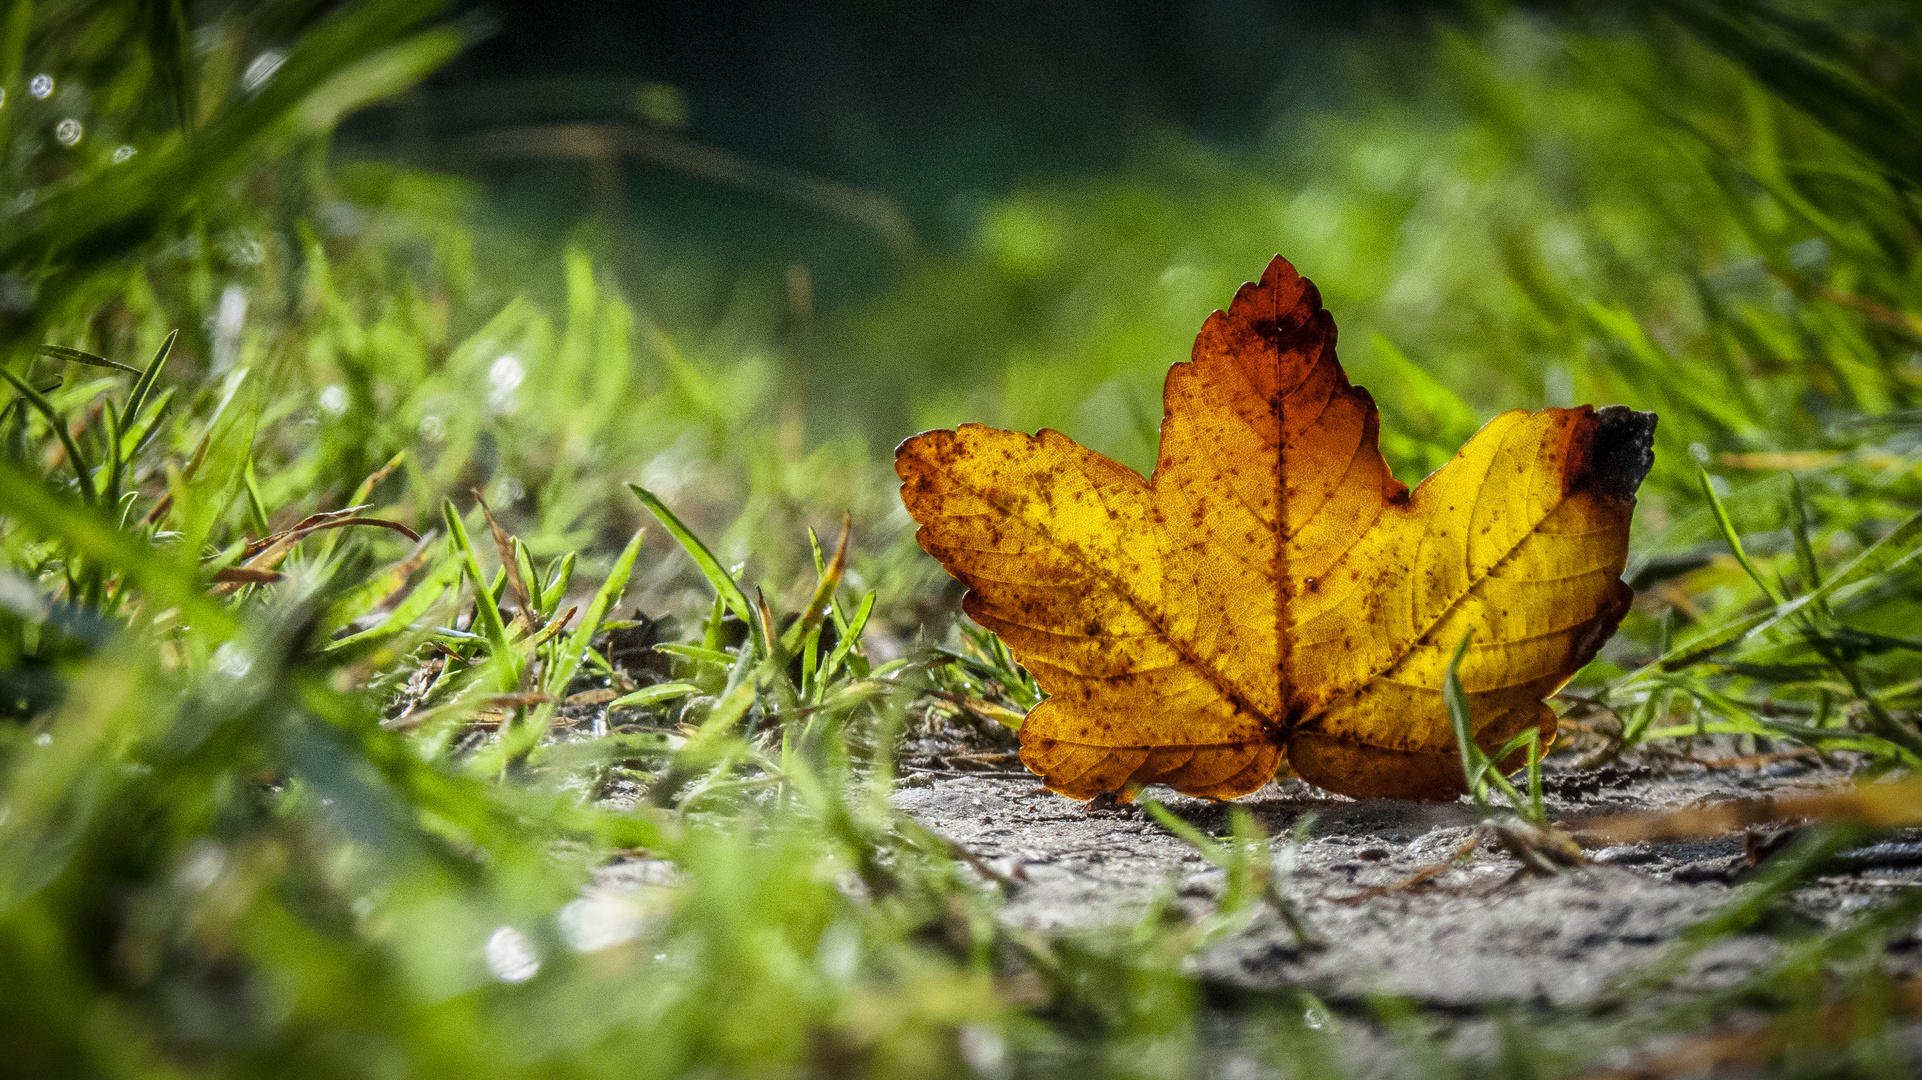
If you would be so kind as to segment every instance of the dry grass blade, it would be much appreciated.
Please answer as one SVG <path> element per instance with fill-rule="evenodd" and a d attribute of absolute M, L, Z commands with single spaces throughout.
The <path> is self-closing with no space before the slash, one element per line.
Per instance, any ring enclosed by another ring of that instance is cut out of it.
<path fill-rule="evenodd" d="M 1844 292 L 1827 285 L 1811 281 L 1798 274 L 1792 274 L 1771 265 L 1766 271 L 1769 275 L 1800 294 L 1819 298 L 1862 314 L 1878 323 L 1904 332 L 1912 336 L 1922 338 L 1922 318 L 1905 311 L 1899 311 L 1872 299 Z"/>
<path fill-rule="evenodd" d="M 545 703 L 553 700 L 552 696 L 543 693 L 524 692 L 484 695 L 472 700 L 459 700 L 425 709 L 410 712 L 382 721 L 381 726 L 390 730 L 405 731 L 446 715 L 469 711 L 474 711 L 476 723 L 497 723 L 497 719 L 480 720 L 481 715 L 492 713 L 498 715 L 517 708 Z"/>
<path fill-rule="evenodd" d="M 1733 1074 L 1764 1068 L 1798 1044 L 1812 1043 L 1831 1050 L 1839 1050 L 1858 1038 L 1864 1019 L 1861 1000 L 1840 1000 L 1820 1007 L 1812 1017 L 1779 1019 L 1759 1025 L 1725 1029 L 1690 1038 L 1631 1067 L 1610 1069 L 1588 1074 L 1591 1080 L 1666 1080 L 1671 1077 Z M 1911 976 L 1895 980 L 1885 1001 L 1869 1003 L 1869 1011 L 1879 1015 L 1883 1010 L 1908 1017 L 1922 1016 L 1922 979 Z"/>
<path fill-rule="evenodd" d="M 1357 904 L 1366 900 L 1418 888 L 1431 882 L 1466 859 L 1481 843 L 1482 833 L 1477 829 L 1445 860 L 1425 867 L 1395 883 L 1367 888 L 1351 895 L 1335 898 L 1334 903 L 1345 905 Z"/>
<path fill-rule="evenodd" d="M 473 494 L 488 523 L 512 592 L 530 628 L 537 625 L 539 620 L 530 589 L 522 573 L 509 536 L 496 520 L 480 491 L 474 488 Z"/>
<path fill-rule="evenodd" d="M 359 504 L 366 502 L 372 495 L 374 488 L 389 476 L 406 460 L 407 452 L 403 450 L 396 453 L 374 472 L 365 478 L 356 490 L 350 503 Z"/>
<path fill-rule="evenodd" d="M 1820 753 L 1812 748 L 1799 748 L 1793 750 L 1743 755 L 1721 758 L 1707 759 L 1684 756 L 1682 760 L 1695 763 L 1709 770 L 1736 769 L 1759 769 L 1786 762 L 1820 758 Z"/>
<path fill-rule="evenodd" d="M 327 520 L 285 531 L 277 536 L 275 547 L 280 551 L 277 561 L 301 539 L 316 532 L 355 526 L 383 528 L 399 533 L 417 544 L 422 538 L 417 531 L 400 522 L 380 518 L 353 516 Z M 273 553 L 271 548 L 249 561 L 262 560 Z"/>
<path fill-rule="evenodd" d="M 266 550 L 291 537 L 298 538 L 324 527 L 336 527 L 343 524 L 376 524 L 402 532 L 416 542 L 420 541 L 418 533 L 404 525 L 382 519 L 357 517 L 360 511 L 367 509 L 367 505 L 354 505 L 338 510 L 321 512 L 310 515 L 288 528 L 250 542 L 241 552 L 242 563 L 249 562 Z"/>
<path fill-rule="evenodd" d="M 399 598 L 413 574 L 428 565 L 435 553 L 429 541 L 419 540 L 415 550 L 402 560 L 386 568 L 381 578 L 385 583 L 370 610 L 382 610 Z"/>
<path fill-rule="evenodd" d="M 1523 873 L 1539 876 L 1549 876 L 1586 865 L 1587 860 L 1573 837 L 1558 829 L 1539 826 L 1523 821 L 1501 822 L 1488 822 L 1483 828 L 1501 847 L 1522 864 Z"/>
<path fill-rule="evenodd" d="M 169 490 L 162 494 L 152 507 L 139 519 L 138 527 L 143 529 L 155 525 L 165 517 L 172 507 L 173 503 L 173 492 Z"/>
<path fill-rule="evenodd" d="M 245 585 L 252 584 L 268 584 L 285 580 L 286 575 L 276 571 L 241 566 L 224 568 L 216 572 L 213 579 L 216 584 L 232 587 L 215 591 L 221 595 Z"/>
<path fill-rule="evenodd" d="M 930 696 L 955 706 L 962 711 L 1015 730 L 1019 729 L 1026 714 L 977 697 L 942 690 L 929 691 Z"/>
<path fill-rule="evenodd" d="M 1719 802 L 1664 811 L 1618 815 L 1592 822 L 1574 833 L 1583 842 L 1591 845 L 1628 843 L 1657 840 L 1671 840 L 1731 834 L 1753 826 L 1779 822 L 1805 820 L 1852 823 L 1875 828 L 1896 828 L 1922 825 L 1922 778 L 1893 783 L 1865 785 L 1848 790 L 1775 798 L 1765 796 Z"/>
<path fill-rule="evenodd" d="M 404 450 L 396 453 L 381 466 L 364 479 L 347 501 L 350 506 L 364 506 L 369 504 L 375 488 L 384 480 L 395 472 L 406 459 L 408 453 Z M 331 555 L 338 536 L 330 536 L 323 544 L 321 551 L 323 556 Z"/>
<path fill-rule="evenodd" d="M 317 532 L 359 526 L 383 528 L 398 532 L 417 544 L 421 541 L 420 534 L 407 525 L 386 519 L 355 516 L 355 512 L 366 507 L 356 506 L 337 511 L 314 514 L 289 528 L 252 542 L 243 549 L 240 564 L 216 575 L 216 595 L 227 595 L 243 584 L 283 580 L 284 575 L 271 573 L 300 541 Z M 230 572 L 270 576 L 265 577 L 234 577 Z"/>
<path fill-rule="evenodd" d="M 782 640 L 777 633 L 775 620 L 767 603 L 761 591 L 757 588 L 754 599 L 755 611 L 761 627 L 764 640 L 774 644 Z"/>
<path fill-rule="evenodd" d="M 578 605 L 570 607 L 558 617 L 539 629 L 529 640 L 526 647 L 530 652 L 564 631 L 571 622 L 579 610 Z"/>

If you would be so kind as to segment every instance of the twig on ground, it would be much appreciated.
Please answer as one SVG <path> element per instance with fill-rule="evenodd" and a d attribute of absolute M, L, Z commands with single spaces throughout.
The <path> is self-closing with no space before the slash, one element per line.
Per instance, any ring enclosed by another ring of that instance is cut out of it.
<path fill-rule="evenodd" d="M 1349 896 L 1333 898 L 1332 903 L 1351 905 L 1377 897 L 1410 890 L 1424 886 L 1467 859 L 1481 843 L 1482 835 L 1481 830 L 1476 830 L 1445 860 L 1423 868 L 1403 879 L 1390 885 L 1367 888 Z"/>

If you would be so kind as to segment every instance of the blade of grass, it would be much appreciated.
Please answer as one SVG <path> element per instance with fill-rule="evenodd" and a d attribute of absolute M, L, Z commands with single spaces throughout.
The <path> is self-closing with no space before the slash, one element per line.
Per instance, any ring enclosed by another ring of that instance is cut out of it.
<path fill-rule="evenodd" d="M 242 483 L 247 502 L 247 506 L 250 522 L 259 536 L 265 537 L 273 532 L 269 519 L 269 515 L 259 489 L 253 460 L 250 456 L 242 472 Z"/>
<path fill-rule="evenodd" d="M 435 534 L 431 533 L 417 544 L 414 552 L 344 592 L 331 604 L 319 625 L 319 634 L 328 635 L 378 609 L 399 595 L 413 575 L 435 562 Z M 422 611 L 464 572 L 457 561 L 442 559 L 401 602 L 402 607 L 410 603 L 425 590 L 433 593 L 424 600 Z M 350 639 L 344 638 L 326 643 L 321 648 L 325 651 L 347 644 Z M 397 612 L 391 612 L 374 630 L 385 627 L 394 621 Z M 396 628 L 410 624 L 416 615 L 400 619 Z M 354 634 L 354 638 L 362 638 L 366 631 Z M 432 588 L 438 578 L 440 586 Z"/>
<path fill-rule="evenodd" d="M 29 531 L 69 546 L 75 553 L 114 569 L 139 585 L 160 608 L 180 607 L 183 619 L 208 635 L 209 640 L 222 641 L 233 635 L 237 624 L 226 607 L 209 599 L 201 587 L 197 569 L 170 551 L 158 550 L 116 527 L 94 508 L 72 504 L 48 489 L 43 481 L 15 463 L 0 456 L 0 505 L 6 506 L 8 515 Z"/>
<path fill-rule="evenodd" d="M 160 372 L 169 356 L 180 332 L 176 329 L 168 334 L 156 352 L 155 356 L 136 381 L 127 398 L 124 413 L 129 422 L 137 417 L 151 393 Z"/>
<path fill-rule="evenodd" d="M 62 360 L 94 367 L 126 372 L 139 376 L 143 374 L 141 369 L 77 349 L 47 344 L 42 344 L 38 351 L 42 354 Z"/>
<path fill-rule="evenodd" d="M 540 577 L 524 543 L 516 536 L 510 539 L 510 548 L 526 593 L 526 616 L 531 622 L 544 619 L 542 603 L 545 592 L 545 584 Z"/>
<path fill-rule="evenodd" d="M 1143 799 L 1140 804 L 1159 825 L 1194 848 L 1211 863 L 1218 866 L 1225 866 L 1228 858 L 1227 848 L 1218 841 L 1168 809 L 1155 799 Z"/>
<path fill-rule="evenodd" d="M 552 612 L 564 596 L 570 584 L 576 564 L 577 554 L 571 551 L 564 555 L 555 569 L 547 586 L 543 589 L 540 602 L 543 613 Z"/>
<path fill-rule="evenodd" d="M 1922 511 L 1905 521 L 1888 535 L 1874 544 L 1833 577 L 1801 599 L 1801 603 L 1811 603 L 1830 598 L 1840 590 L 1897 567 L 1922 550 Z"/>
<path fill-rule="evenodd" d="M 1542 770 L 1543 748 L 1539 730 L 1531 728 L 1536 737 L 1528 741 L 1527 773 L 1529 804 L 1532 812 L 1529 820 L 1535 824 L 1545 826 L 1547 822 L 1542 783 Z"/>
<path fill-rule="evenodd" d="M 725 599 L 717 594 L 712 603 L 710 614 L 704 624 L 702 647 L 711 652 L 720 653 L 724 642 L 723 626 L 727 609 Z"/>
<path fill-rule="evenodd" d="M 1805 494 L 1798 478 L 1792 472 L 1789 477 L 1790 491 L 1791 528 L 1798 562 L 1805 581 L 1805 591 L 1812 591 L 1820 588 L 1822 584 L 1821 573 L 1815 557 L 1810 536 L 1810 519 Z"/>
<path fill-rule="evenodd" d="M 1698 466 L 1697 471 L 1699 486 L 1716 524 L 1737 562 L 1773 604 L 1780 605 L 1785 601 L 1778 589 L 1764 577 L 1745 550 L 1724 505 L 1715 491 L 1710 477 L 1705 468 Z"/>
<path fill-rule="evenodd" d="M 800 618 L 795 621 L 781 637 L 781 653 L 791 656 L 820 624 L 845 571 L 851 531 L 851 515 L 844 515 L 841 531 L 834 556 L 820 576 L 816 589 Z"/>
<path fill-rule="evenodd" d="M 142 0 L 155 76 L 183 135 L 190 135 L 194 126 L 191 68 L 191 30 L 183 0 Z"/>
<path fill-rule="evenodd" d="M 1701 662 L 1749 637 L 1774 621 L 1775 611 L 1769 610 L 1751 614 L 1689 641 L 1662 657 L 1659 664 L 1663 671 L 1677 671 Z"/>
<path fill-rule="evenodd" d="M 562 694 L 582 663 L 587 650 L 607 616 L 618 603 L 628 584 L 645 537 L 645 529 L 636 531 L 610 568 L 608 575 L 591 601 L 581 621 L 570 638 L 565 652 L 557 660 L 554 671 L 548 675 L 547 686 L 550 693 Z"/>
<path fill-rule="evenodd" d="M 677 643 L 665 643 L 655 646 L 655 651 L 678 656 L 703 663 L 717 664 L 725 668 L 731 667 L 740 659 L 737 655 L 719 650 Z"/>
<path fill-rule="evenodd" d="M 557 649 L 548 669 L 542 672 L 542 688 L 554 699 L 537 707 L 531 721 L 515 739 L 514 744 L 505 748 L 509 760 L 516 759 L 538 744 L 551 728 L 561 698 L 579 670 L 595 636 L 608 615 L 619 602 L 628 584 L 645 537 L 645 529 L 636 531 L 617 558 L 579 623 L 565 644 Z"/>
<path fill-rule="evenodd" d="M 853 617 L 847 621 L 846 626 L 822 669 L 822 680 L 831 679 L 859 641 L 876 602 L 876 593 L 871 591 L 864 596 Z"/>
<path fill-rule="evenodd" d="M 752 604 L 736 582 L 724 569 L 712 553 L 656 495 L 636 484 L 628 484 L 629 488 L 657 518 L 694 561 L 720 598 L 737 617 L 752 627 L 757 621 Z M 772 639 L 765 639 L 761 644 L 772 647 Z"/>
<path fill-rule="evenodd" d="M 44 396 L 7 368 L 0 368 L 0 376 L 4 376 L 33 408 L 40 413 L 55 433 L 62 445 L 78 480 L 79 490 L 84 503 L 91 505 L 97 501 L 97 494 L 89 465 L 63 421 Z"/>
<path fill-rule="evenodd" d="M 449 499 L 443 501 L 443 517 L 447 524 L 451 541 L 454 545 L 466 573 L 476 588 L 476 618 L 489 645 L 490 662 L 497 665 L 496 689 L 511 691 L 519 689 L 522 675 L 518 659 L 508 639 L 506 629 L 488 581 L 483 572 L 477 554 L 454 503 Z"/>
<path fill-rule="evenodd" d="M 114 508 L 119 505 L 121 484 L 124 471 L 125 459 L 122 451 L 124 419 L 111 398 L 107 396 L 102 403 L 103 442 L 107 457 L 107 478 L 100 500 L 103 508 Z"/>
<path fill-rule="evenodd" d="M 135 460 L 160 431 L 164 421 L 170 413 L 175 393 L 174 389 L 170 388 L 161 394 L 152 410 L 147 425 L 134 436 L 132 445 L 123 449 L 122 458 L 129 462 Z M 127 412 L 127 417 L 131 423 L 132 414 Z"/>
<path fill-rule="evenodd" d="M 1486 799 L 1478 782 L 1479 773 L 1486 768 L 1486 761 L 1473 738 L 1472 718 L 1466 696 L 1459 679 L 1459 667 L 1473 638 L 1473 629 L 1465 633 L 1455 649 L 1447 669 L 1443 689 L 1444 702 L 1456 739 L 1468 793 L 1478 806 L 1486 806 Z"/>
<path fill-rule="evenodd" d="M 831 593 L 828 613 L 836 627 L 837 635 L 845 637 L 849 628 L 849 623 L 837 598 Z M 811 526 L 807 530 L 812 558 L 818 575 L 824 575 L 826 571 L 826 563 L 818 536 Z"/>
<path fill-rule="evenodd" d="M 1806 607 L 1825 603 L 1839 591 L 1899 567 L 1922 551 L 1922 512 L 1918 512 L 1906 520 L 1888 535 L 1872 545 L 1838 573 L 1810 592 L 1771 611 L 1752 617 L 1757 622 L 1752 628 L 1730 638 L 1757 636 L 1771 629 L 1786 619 L 1796 616 Z M 1691 653 L 1697 652 L 1696 643 L 1691 643 Z"/>
<path fill-rule="evenodd" d="M 693 684 L 682 682 L 670 682 L 652 685 L 608 702 L 607 709 L 611 711 L 618 708 L 641 708 L 699 693 L 701 689 Z"/>

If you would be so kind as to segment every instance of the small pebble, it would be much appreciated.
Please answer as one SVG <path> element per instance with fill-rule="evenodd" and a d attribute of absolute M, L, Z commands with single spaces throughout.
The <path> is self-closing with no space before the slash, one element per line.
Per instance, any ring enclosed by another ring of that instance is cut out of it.
<path fill-rule="evenodd" d="M 1624 845 L 1608 847 L 1600 850 L 1591 858 L 1592 862 L 1605 865 L 1637 865 L 1657 861 L 1660 856 L 1655 852 L 1645 848 Z"/>
<path fill-rule="evenodd" d="M 1372 862 L 1385 860 L 1390 857 L 1390 853 L 1387 849 L 1379 847 L 1364 847 L 1353 853 L 1356 859 Z"/>
<path fill-rule="evenodd" d="M 1214 897 L 1217 891 L 1213 884 L 1204 878 L 1197 877 L 1183 882 L 1178 889 L 1178 895 L 1189 898 L 1205 899 Z"/>
<path fill-rule="evenodd" d="M 1706 860 L 1679 867 L 1670 876 L 1671 880 L 1686 884 L 1730 883 L 1738 869 L 1734 860 Z"/>

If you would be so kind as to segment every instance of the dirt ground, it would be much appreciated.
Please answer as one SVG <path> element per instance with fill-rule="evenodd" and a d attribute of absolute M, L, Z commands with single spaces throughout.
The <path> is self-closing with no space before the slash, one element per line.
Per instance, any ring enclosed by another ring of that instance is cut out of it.
<path fill-rule="evenodd" d="M 1347 799 L 1283 780 L 1239 801 L 1273 838 L 1281 887 L 1320 946 L 1303 949 L 1282 919 L 1265 916 L 1200 958 L 1197 974 L 1224 987 L 1257 990 L 1300 985 L 1330 1001 L 1358 1001 L 1388 993 L 1448 1012 L 1501 1003 L 1567 1006 L 1593 1002 L 1617 977 L 1653 962 L 1682 931 L 1728 901 L 1747 865 L 1741 837 L 1612 847 L 1588 853 L 1594 864 L 1555 876 L 1527 877 L 1514 857 L 1486 845 L 1421 887 L 1375 892 L 1450 859 L 1479 820 L 1470 805 Z M 1018 925 L 1058 933 L 1136 922 L 1161 893 L 1197 911 L 1213 906 L 1225 874 L 1136 807 L 1096 808 L 1046 792 L 1032 778 L 911 773 L 895 796 L 895 805 L 1014 881 L 1004 916 Z M 1550 777 L 1551 787 L 1572 793 L 1549 798 L 1550 818 L 1570 828 L 1606 815 L 1757 794 L 1782 794 L 1845 782 L 1842 774 L 1795 763 L 1762 770 L 1616 768 Z M 1794 914 L 1813 923 L 1838 921 L 1891 895 L 1891 890 L 1922 885 L 1922 835 L 1892 838 L 1853 872 L 1826 876 L 1793 895 Z M 1779 946 L 1776 936 L 1754 933 L 1731 936 L 1702 951 L 1672 985 L 1677 992 L 1729 985 L 1765 964 Z M 1225 833 L 1229 807 L 1150 789 L 1170 809 L 1211 834 Z M 1913 934 L 1899 945 L 1898 962 L 1922 967 L 1922 953 Z M 1306 820 L 1305 842 L 1288 838 Z"/>
<path fill-rule="evenodd" d="M 1555 875 L 1527 875 L 1516 859 L 1489 842 L 1451 863 L 1484 817 L 1470 804 L 1348 799 L 1287 779 L 1226 805 L 1152 788 L 1143 793 L 1210 835 L 1225 836 L 1233 808 L 1245 808 L 1270 838 L 1278 887 L 1312 937 L 1308 944 L 1268 906 L 1196 957 L 1192 970 L 1231 1025 L 1241 1000 L 1274 1000 L 1276 990 L 1305 989 L 1348 1018 L 1366 1017 L 1384 996 L 1402 1000 L 1436 1021 L 1453 1052 L 1475 1057 L 1477 1045 L 1498 1037 L 1499 1014 L 1554 1016 L 1554 1039 L 1591 1040 L 1602 1065 L 1635 1069 L 1619 1055 L 1624 981 L 1647 972 L 1694 926 L 1731 901 L 1754 868 L 1741 836 L 1614 846 L 1586 852 L 1590 864 Z M 996 724 L 929 713 L 903 749 L 894 806 L 972 855 L 1004 888 L 1003 918 L 1017 927 L 1054 935 L 1103 934 L 1134 925 L 1162 904 L 1199 917 L 1215 910 L 1226 873 L 1136 805 L 1083 803 L 1050 793 L 1019 767 L 1012 733 Z M 1858 781 L 1844 769 L 1778 754 L 1742 759 L 1734 746 L 1696 748 L 1719 764 L 1752 759 L 1754 766 L 1710 767 L 1676 755 L 1628 756 L 1601 768 L 1572 768 L 1560 754 L 1545 767 L 1548 818 L 1567 831 L 1612 815 L 1817 791 Z M 1626 1012 L 1648 1016 L 1702 991 L 1736 986 L 1809 931 L 1842 923 L 1922 882 L 1922 829 L 1880 837 L 1836 870 L 1803 886 L 1752 931 L 1724 936 L 1696 952 L 1679 971 L 1630 995 Z M 1363 1075 L 1406 1073 L 1405 1051 L 1376 1023 L 1343 1025 L 1351 1064 Z M 671 867 L 636 860 L 606 867 L 598 887 L 620 892 L 652 884 Z M 1911 928 L 1886 957 L 1897 971 L 1922 974 L 1922 929 Z M 1922 1023 L 1901 1028 L 1897 1050 L 1922 1071 Z M 1426 882 L 1407 888 L 1410 878 L 1440 868 Z M 1661 1044 L 1641 1041 L 1636 1061 Z"/>

